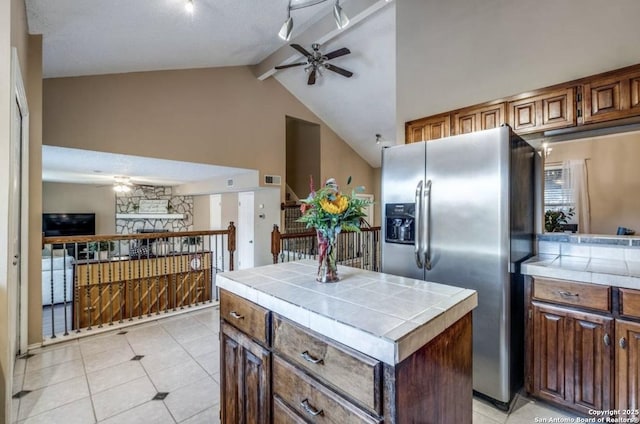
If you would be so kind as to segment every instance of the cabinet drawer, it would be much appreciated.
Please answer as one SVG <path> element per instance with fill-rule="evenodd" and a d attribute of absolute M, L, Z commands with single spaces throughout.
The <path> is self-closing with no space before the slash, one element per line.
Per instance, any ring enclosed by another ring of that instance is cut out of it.
<path fill-rule="evenodd" d="M 341 391 L 366 407 L 379 414 L 381 413 L 381 374 L 382 364 L 376 360 L 301 327 L 275 314 L 273 318 L 273 342 L 274 350 L 292 362 L 308 371 L 321 380 Z"/>
<path fill-rule="evenodd" d="M 251 302 L 241 298 L 225 290 L 220 290 L 220 316 L 225 320 L 254 339 L 268 346 L 269 327 L 268 329 L 270 312 L 267 310 Z"/>
<path fill-rule="evenodd" d="M 293 365 L 290 364 L 277 355 L 273 357 L 273 392 L 306 419 L 315 423 L 357 424 L 368 423 L 380 423 L 381 420 L 370 415 Z"/>
<path fill-rule="evenodd" d="M 640 291 L 631 289 L 619 288 L 620 296 L 620 314 L 626 316 L 640 318 Z"/>
<path fill-rule="evenodd" d="M 273 401 L 273 415 L 274 423 L 283 424 L 306 424 L 306 421 L 298 415 L 295 411 L 285 404 L 279 396 L 274 396 Z"/>
<path fill-rule="evenodd" d="M 603 311 L 610 311 L 610 287 L 608 286 L 559 280 L 546 279 L 540 278 L 534 278 L 534 284 L 533 297 L 537 299 L 563 304 L 576 306 Z"/>

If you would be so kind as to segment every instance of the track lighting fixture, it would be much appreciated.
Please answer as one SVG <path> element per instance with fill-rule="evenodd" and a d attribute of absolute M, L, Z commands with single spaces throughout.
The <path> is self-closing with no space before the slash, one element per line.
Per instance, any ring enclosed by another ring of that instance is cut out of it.
<path fill-rule="evenodd" d="M 382 143 L 382 138 L 381 134 L 375 134 L 376 140 L 376 144 L 379 145 Z"/>
<path fill-rule="evenodd" d="M 343 11 L 340 5 L 339 4 L 339 0 L 336 0 L 333 10 L 333 12 L 336 24 L 339 29 L 342 29 L 346 27 L 349 23 L 349 19 L 345 13 Z"/>
<path fill-rule="evenodd" d="M 290 40 L 293 27 L 293 21 L 290 13 L 291 9 L 289 5 L 288 13 L 288 17 L 287 19 L 281 28 L 278 34 L 280 38 L 286 41 Z"/>
<path fill-rule="evenodd" d="M 290 40 L 293 28 L 293 20 L 291 16 L 291 11 L 308 7 L 327 1 L 328 0 L 311 0 L 295 3 L 297 4 L 292 5 L 291 0 L 289 0 L 287 11 L 287 17 L 278 34 L 280 38 L 286 41 Z M 339 3 L 339 0 L 336 0 L 333 9 L 333 13 L 336 24 L 339 29 L 344 29 L 349 23 L 349 19 Z"/>

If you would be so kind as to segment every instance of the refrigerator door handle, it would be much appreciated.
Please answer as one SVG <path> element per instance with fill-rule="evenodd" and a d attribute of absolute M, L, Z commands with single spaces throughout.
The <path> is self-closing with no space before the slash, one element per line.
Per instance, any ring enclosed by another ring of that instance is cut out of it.
<path fill-rule="evenodd" d="M 431 191 L 432 181 L 428 180 L 425 186 L 424 193 L 424 199 L 421 210 L 424 209 L 424 222 L 422 223 L 424 230 L 424 236 L 423 238 L 425 247 L 424 248 L 424 266 L 426 270 L 431 270 L 432 266 L 430 258 L 430 215 L 431 195 Z"/>
<path fill-rule="evenodd" d="M 414 249 L 416 264 L 421 270 L 423 268 L 422 255 L 422 246 L 421 242 L 422 226 L 422 210 L 423 188 L 423 180 L 421 180 L 416 187 L 415 196 L 415 205 L 416 209 L 415 218 L 415 234 Z"/>

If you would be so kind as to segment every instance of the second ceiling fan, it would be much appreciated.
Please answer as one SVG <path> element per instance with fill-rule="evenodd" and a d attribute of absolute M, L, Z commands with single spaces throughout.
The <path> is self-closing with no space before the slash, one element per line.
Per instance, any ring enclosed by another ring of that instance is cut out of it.
<path fill-rule="evenodd" d="M 337 73 L 345 77 L 350 78 L 353 74 L 352 72 L 327 62 L 332 59 L 346 55 L 351 53 L 348 48 L 341 48 L 326 54 L 322 54 L 320 51 L 320 45 L 315 42 L 312 46 L 312 52 L 310 52 L 298 44 L 291 44 L 291 47 L 298 51 L 306 57 L 306 61 L 286 65 L 276 66 L 277 70 L 306 65 L 305 69 L 309 74 L 307 84 L 311 85 L 315 84 L 317 75 L 320 74 L 323 68 Z"/>

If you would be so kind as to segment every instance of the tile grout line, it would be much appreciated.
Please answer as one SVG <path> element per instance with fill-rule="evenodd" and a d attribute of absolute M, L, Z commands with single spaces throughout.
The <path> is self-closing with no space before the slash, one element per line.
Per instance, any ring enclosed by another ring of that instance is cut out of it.
<path fill-rule="evenodd" d="M 140 365 L 148 379 L 154 388 L 157 394 L 160 391 L 149 374 L 149 372 L 140 360 Z M 165 409 L 166 409 L 174 423 L 177 423 L 177 420 L 172 413 L 169 407 L 168 407 L 163 399 L 161 401 Z M 173 338 L 171 334 L 158 322 L 158 325 L 160 325 L 163 331 Z M 130 346 L 134 353 L 135 354 L 142 354 L 136 352 L 127 337 L 127 342 Z M 152 399 L 147 402 L 153 401 Z M 147 404 L 146 402 L 141 405 Z M 126 335 L 123 336 L 126 337 Z"/>
<path fill-rule="evenodd" d="M 76 343 L 78 344 L 78 349 L 79 349 L 83 365 L 83 368 L 86 382 L 88 391 L 89 393 L 89 398 L 93 415 L 94 421 L 96 423 L 98 423 L 97 414 L 96 414 L 94 402 L 93 395 L 88 379 L 88 375 L 83 351 L 82 350 L 79 339 L 76 339 Z"/>
<path fill-rule="evenodd" d="M 163 328 L 169 335 L 186 353 L 207 375 L 212 380 L 217 383 L 213 378 L 194 356 L 188 351 L 184 347 L 181 342 L 178 341 L 173 335 L 173 334 L 168 331 Z M 197 412 L 193 415 L 184 419 L 183 422 L 207 410 L 209 407 Z M 165 400 L 161 400 L 169 411 L 173 418 L 173 415 L 168 407 L 165 402 Z M 205 325 L 200 322 L 196 317 L 193 319 L 201 324 Z M 214 308 L 217 309 L 219 314 L 219 305 Z M 174 420 L 177 424 L 177 421 L 174 416 Z M 215 407 L 217 404 L 212 405 Z M 200 379 L 203 380 L 204 378 Z M 208 327 L 207 328 L 209 331 Z M 219 331 L 218 334 L 219 336 Z M 186 386 L 181 386 L 184 387 Z M 219 401 L 218 404 L 219 406 Z"/>

